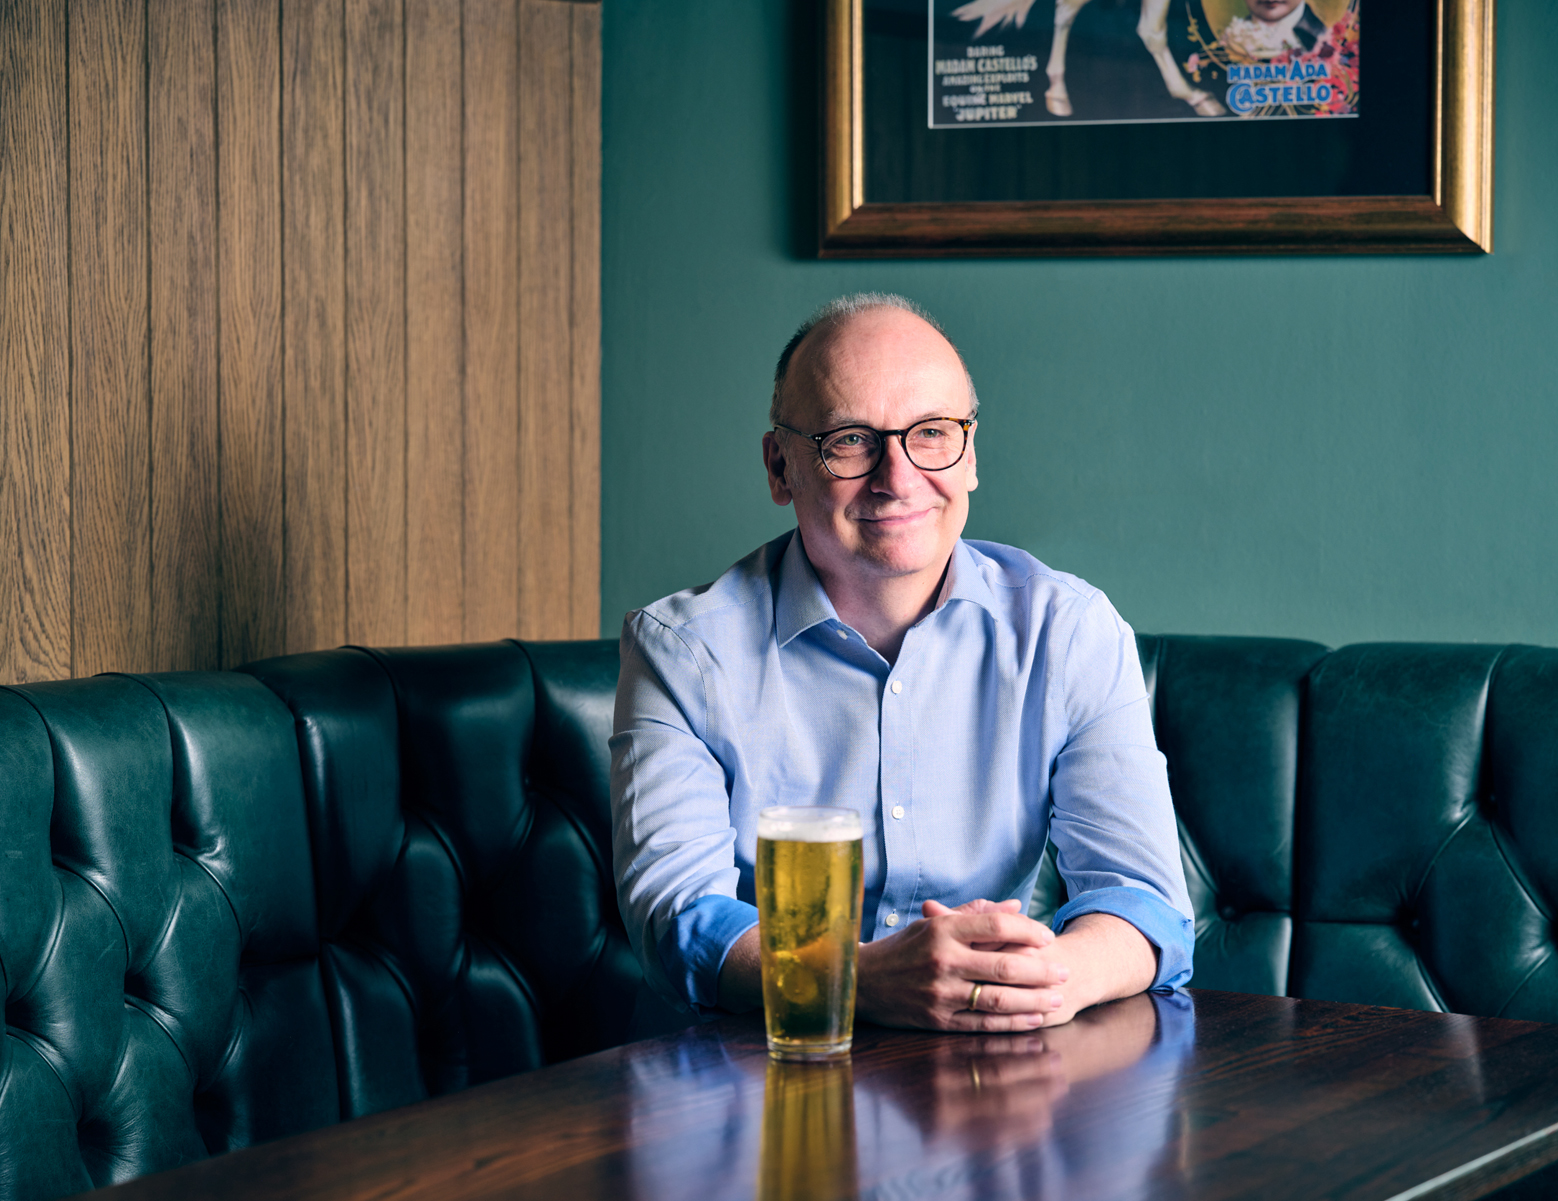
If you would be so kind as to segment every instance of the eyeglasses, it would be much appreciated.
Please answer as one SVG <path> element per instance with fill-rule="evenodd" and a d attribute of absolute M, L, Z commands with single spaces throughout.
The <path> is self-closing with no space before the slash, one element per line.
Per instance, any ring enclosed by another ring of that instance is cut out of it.
<path fill-rule="evenodd" d="M 954 466 L 965 454 L 969 430 L 976 424 L 975 419 L 931 418 L 899 430 L 879 430 L 863 425 L 847 425 L 815 434 L 808 434 L 777 422 L 774 427 L 814 441 L 825 468 L 837 479 L 857 479 L 871 474 L 881 462 L 889 437 L 898 437 L 910 462 L 923 471 L 942 471 Z"/>

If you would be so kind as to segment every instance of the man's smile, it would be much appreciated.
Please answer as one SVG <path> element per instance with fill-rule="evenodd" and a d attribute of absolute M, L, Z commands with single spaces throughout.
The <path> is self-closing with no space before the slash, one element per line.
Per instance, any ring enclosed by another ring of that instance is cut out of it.
<path fill-rule="evenodd" d="M 908 512 L 874 515 L 861 514 L 853 515 L 853 520 L 887 529 L 903 527 L 931 515 L 934 510 L 930 508 Z"/>

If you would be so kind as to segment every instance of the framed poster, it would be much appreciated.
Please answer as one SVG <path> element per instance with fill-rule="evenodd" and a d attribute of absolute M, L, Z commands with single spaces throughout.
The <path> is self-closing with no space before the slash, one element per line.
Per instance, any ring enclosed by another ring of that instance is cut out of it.
<path fill-rule="evenodd" d="M 1283 253 L 1477 252 L 1491 250 L 1493 0 L 824 0 L 822 257 Z"/>

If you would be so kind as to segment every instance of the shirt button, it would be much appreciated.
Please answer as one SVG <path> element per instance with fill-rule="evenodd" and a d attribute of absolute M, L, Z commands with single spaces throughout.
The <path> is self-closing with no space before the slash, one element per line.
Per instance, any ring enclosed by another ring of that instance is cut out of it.
<path fill-rule="evenodd" d="M 897 694 L 902 692 L 903 685 L 901 680 L 893 680 L 890 686 L 892 693 Z"/>
<path fill-rule="evenodd" d="M 896 819 L 901 819 L 904 817 L 905 811 L 903 806 L 894 806 L 891 812 L 892 817 Z"/>
<path fill-rule="evenodd" d="M 890 927 L 894 927 L 898 924 L 899 916 L 896 912 L 893 912 L 888 915 L 885 920 L 885 924 Z"/>
<path fill-rule="evenodd" d="M 843 629 L 840 629 L 836 631 L 841 640 L 847 640 L 849 636 L 847 631 Z"/>

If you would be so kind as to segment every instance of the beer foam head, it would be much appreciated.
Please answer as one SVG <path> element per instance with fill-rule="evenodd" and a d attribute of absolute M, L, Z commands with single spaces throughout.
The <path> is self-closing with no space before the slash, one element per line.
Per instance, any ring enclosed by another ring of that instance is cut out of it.
<path fill-rule="evenodd" d="M 762 810 L 759 815 L 758 837 L 771 840 L 815 842 L 851 841 L 862 837 L 862 824 L 859 814 L 854 810 L 819 806 L 815 807 L 775 807 Z"/>

